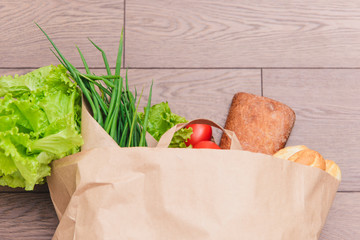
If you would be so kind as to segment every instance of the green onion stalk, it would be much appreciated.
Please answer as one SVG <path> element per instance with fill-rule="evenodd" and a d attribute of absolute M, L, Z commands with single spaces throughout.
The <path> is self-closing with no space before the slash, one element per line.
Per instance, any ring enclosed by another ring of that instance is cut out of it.
<path fill-rule="evenodd" d="M 59 61 L 68 71 L 70 76 L 78 85 L 91 108 L 93 117 L 118 144 L 119 146 L 124 147 L 147 146 L 145 137 L 151 103 L 152 90 L 153 82 L 151 85 L 147 104 L 145 108 L 145 118 L 143 122 L 138 118 L 138 109 L 143 90 L 138 98 L 136 88 L 133 94 L 129 89 L 128 78 L 128 73 L 126 69 L 125 80 L 120 76 L 123 48 L 123 31 L 122 29 L 119 45 L 114 75 L 111 71 L 105 52 L 89 38 L 89 40 L 94 47 L 101 52 L 106 71 L 106 75 L 96 75 L 91 72 L 84 56 L 78 46 L 76 47 L 83 63 L 86 73 L 82 73 L 77 69 L 67 60 L 44 30 L 36 23 L 35 23 L 51 43 L 55 50 L 50 49 Z"/>

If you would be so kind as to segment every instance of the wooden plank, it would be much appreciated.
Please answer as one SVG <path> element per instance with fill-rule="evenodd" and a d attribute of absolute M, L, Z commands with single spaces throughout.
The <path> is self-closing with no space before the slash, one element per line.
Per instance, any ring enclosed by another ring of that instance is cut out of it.
<path fill-rule="evenodd" d="M 34 70 L 35 70 L 35 68 L 27 69 L 8 68 L 4 68 L 6 69 L 0 69 L 0 77 L 5 76 L 15 76 L 16 74 L 19 75 L 23 75 L 28 73 Z"/>
<path fill-rule="evenodd" d="M 89 37 L 108 53 L 109 62 L 114 66 L 121 32 L 123 26 L 124 8 L 124 0 L 93 1 L 89 0 L 79 1 L 58 1 L 54 0 L 46 1 L 37 0 L 29 1 L 24 0 L 14 1 L 6 0 L 0 2 L 0 14 L 1 18 L 0 31 L 0 68 L 13 67 L 38 67 L 53 64 L 58 64 L 58 62 L 49 49 L 51 45 L 34 23 L 35 20 L 50 36 L 55 42 L 66 57 L 76 66 L 82 66 L 81 60 L 75 47 L 75 43 L 79 46 L 86 58 L 90 66 L 103 67 L 101 53 L 92 46 L 86 37 Z"/>
<path fill-rule="evenodd" d="M 0 239 L 4 240 L 21 239 L 27 240 L 34 239 L 50 239 L 56 228 L 58 221 L 50 199 L 48 193 L 0 193 Z M 353 239 L 357 236 L 360 236 L 360 229 L 357 227 L 358 219 L 360 219 L 360 192 L 338 192 L 321 235 L 320 240 L 332 240 Z"/>
<path fill-rule="evenodd" d="M 240 91 L 261 94 L 261 74 L 260 70 L 254 69 L 244 69 L 240 70 L 228 69 L 219 70 L 209 69 L 190 69 L 182 70 L 178 69 L 174 70 L 164 69 L 132 69 L 128 71 L 129 81 L 132 85 L 136 85 L 139 92 L 142 86 L 146 86 L 142 103 L 145 104 L 147 99 L 149 86 L 153 78 L 154 82 L 152 100 L 152 104 L 168 101 L 170 107 L 173 112 L 185 117 L 189 120 L 199 118 L 205 118 L 210 119 L 224 126 L 232 98 L 235 93 Z M 220 132 L 215 129 L 214 136 L 217 142 L 220 140 Z"/>
<path fill-rule="evenodd" d="M 165 0 L 126 0 L 126 66 L 135 67 L 238 67 L 246 68 L 253 67 L 359 67 L 360 43 L 360 21 L 359 16 L 360 6 L 356 0 L 345 1 L 329 0 L 280 0 L 260 1 L 262 0 L 245 1 L 225 0 L 221 1 L 209 0 L 198 1 L 188 0 L 179 1 Z"/>
<path fill-rule="evenodd" d="M 359 221 L 360 217 L 360 192 L 338 192 L 336 196 L 332 207 L 330 211 L 325 225 L 322 231 L 321 235 L 320 240 L 332 240 L 357 239 L 360 235 Z"/>
<path fill-rule="evenodd" d="M 359 159 L 360 125 L 360 84 L 359 80 L 360 74 L 360 70 L 350 69 L 346 70 L 332 69 L 334 70 L 305 69 L 289 70 L 277 69 L 265 69 L 263 72 L 263 90 L 265 96 L 278 100 L 290 106 L 297 113 L 297 118 L 295 126 L 288 142 L 288 145 L 304 144 L 320 152 L 327 158 L 335 160 L 339 165 L 342 171 L 343 180 L 340 186 L 340 190 L 349 191 L 360 191 L 360 163 Z"/>
<path fill-rule="evenodd" d="M 5 186 L 0 186 L 0 193 L 11 193 L 15 192 L 22 193 L 29 192 L 22 188 L 13 188 Z M 43 193 L 48 193 L 49 191 L 47 184 L 43 184 L 41 185 L 35 185 L 34 190 L 33 188 L 32 192 Z"/>
<path fill-rule="evenodd" d="M 55 211 L 48 193 L 0 193 L 0 239 L 5 240 L 21 239 L 28 240 L 41 240 L 41 239 L 45 240 L 51 239 L 58 223 Z"/>

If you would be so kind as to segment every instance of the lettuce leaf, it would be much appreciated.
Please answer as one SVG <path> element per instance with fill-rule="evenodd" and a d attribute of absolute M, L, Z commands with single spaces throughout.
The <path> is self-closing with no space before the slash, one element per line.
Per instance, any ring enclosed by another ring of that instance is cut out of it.
<path fill-rule="evenodd" d="M 171 112 L 170 108 L 167 102 L 163 102 L 158 104 L 154 105 L 150 108 L 147 131 L 158 141 L 163 134 L 171 128 L 177 124 L 182 123 L 186 123 L 187 121 L 185 118 Z M 183 128 L 174 134 L 173 138 L 169 146 L 173 148 L 186 148 L 185 141 L 189 139 L 192 133 L 192 129 Z M 144 113 L 139 113 L 139 118 L 140 116 L 141 121 L 144 121 L 145 115 Z"/>
<path fill-rule="evenodd" d="M 81 97 L 81 93 L 76 84 L 71 81 L 66 73 L 66 69 L 62 65 L 56 66 L 51 65 L 37 69 L 25 75 L 6 76 L 0 77 L 0 185 L 6 185 L 12 187 L 22 187 L 28 190 L 32 190 L 36 184 L 40 184 L 45 182 L 45 177 L 50 175 L 50 165 L 51 161 L 78 152 L 83 142 L 80 132 Z"/>

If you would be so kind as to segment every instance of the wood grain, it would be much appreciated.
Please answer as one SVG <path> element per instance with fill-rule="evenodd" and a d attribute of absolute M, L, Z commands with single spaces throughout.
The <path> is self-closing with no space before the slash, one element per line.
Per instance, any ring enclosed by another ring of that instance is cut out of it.
<path fill-rule="evenodd" d="M 329 0 L 279 0 L 262 1 L 258 0 L 225 0 L 221 1 L 211 0 L 196 1 L 192 0 L 175 1 L 169 0 L 126 0 L 126 66 L 131 67 L 237 67 L 245 68 L 254 67 L 359 67 L 360 43 L 360 6 L 356 0 L 345 1 Z"/>
<path fill-rule="evenodd" d="M 294 128 L 287 145 L 291 145 L 304 144 L 311 148 L 318 151 L 327 158 L 336 161 L 340 166 L 342 173 L 342 182 L 339 189 L 343 191 L 360 191 L 360 163 L 359 154 L 360 132 L 360 70 L 351 69 L 345 70 L 297 69 L 299 70 L 269 69 L 263 70 L 263 88 L 264 96 L 276 99 L 290 106 L 296 112 L 297 118 Z"/>
<path fill-rule="evenodd" d="M 62 53 L 76 66 L 82 66 L 81 60 L 75 47 L 75 43 L 79 46 L 86 58 L 90 66 L 103 67 L 101 53 L 92 46 L 86 37 L 89 37 L 105 51 L 108 55 L 108 59 L 111 66 L 115 66 L 115 62 L 121 31 L 123 26 L 124 6 L 124 0 L 108 0 L 104 1 L 94 0 L 83 0 L 79 1 L 61 0 L 52 0 L 47 1 L 35 0 L 31 1 L 23 0 L 14 1 L 6 0 L 0 2 L 0 14 L 1 18 L 0 31 L 0 68 L 13 67 L 38 67 L 53 64 L 58 64 L 58 60 L 53 55 L 49 49 L 51 45 L 34 23 L 35 20 L 50 36 L 58 46 Z"/>
<path fill-rule="evenodd" d="M 58 223 L 55 211 L 48 193 L 0 193 L 0 239 L 5 240 L 23 239 L 26 240 L 50 240 Z"/>
<path fill-rule="evenodd" d="M 25 193 L 29 192 L 22 188 L 13 188 L 5 186 L 0 186 L 0 193 L 11 193 L 15 192 L 20 193 Z M 40 185 L 35 185 L 34 189 L 30 192 L 43 193 L 48 193 L 49 191 L 47 184 L 44 184 Z"/>
<path fill-rule="evenodd" d="M 321 235 L 320 240 L 353 240 L 357 239 L 360 235 L 360 228 L 358 227 L 360 216 L 360 192 L 338 192 L 336 196 L 332 207 L 330 211 L 325 225 L 322 231 Z"/>

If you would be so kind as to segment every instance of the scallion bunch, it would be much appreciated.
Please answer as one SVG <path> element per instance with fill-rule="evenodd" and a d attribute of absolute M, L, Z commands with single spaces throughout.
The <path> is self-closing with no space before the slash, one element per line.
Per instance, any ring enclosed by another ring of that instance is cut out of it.
<path fill-rule="evenodd" d="M 66 59 L 43 29 L 36 23 L 35 23 L 45 35 L 55 49 L 56 53 L 51 49 L 51 50 L 60 62 L 68 71 L 71 77 L 78 85 L 82 91 L 91 108 L 94 118 L 117 143 L 122 147 L 146 146 L 147 144 L 145 139 L 146 129 L 151 104 L 152 84 L 151 85 L 147 105 L 145 109 L 145 117 L 143 122 L 138 118 L 137 111 L 142 94 L 138 97 L 136 89 L 134 94 L 129 90 L 127 70 L 125 77 L 125 86 L 124 79 L 120 75 L 123 47 L 123 30 L 121 34 L 115 70 L 115 74 L 113 75 L 109 66 L 105 52 L 92 41 L 88 40 L 101 52 L 107 73 L 107 75 L 96 75 L 91 73 L 87 63 L 78 46 L 77 49 L 84 65 L 86 73 L 82 73 L 78 70 Z"/>

